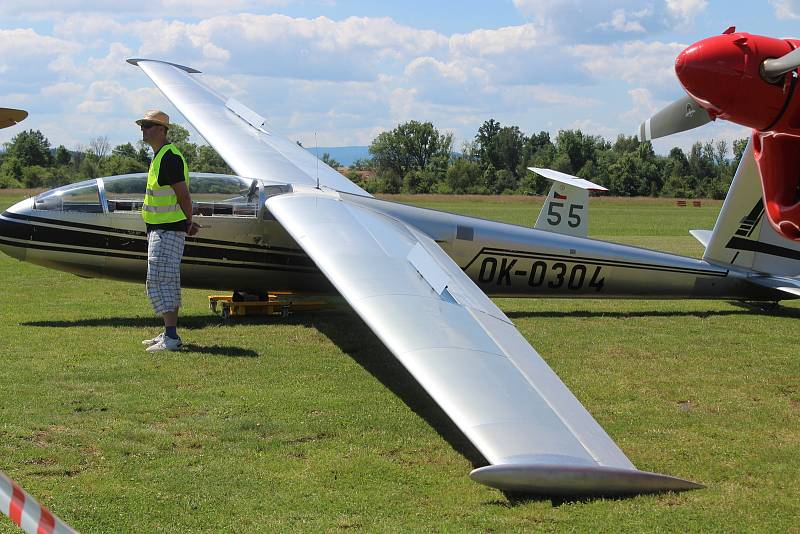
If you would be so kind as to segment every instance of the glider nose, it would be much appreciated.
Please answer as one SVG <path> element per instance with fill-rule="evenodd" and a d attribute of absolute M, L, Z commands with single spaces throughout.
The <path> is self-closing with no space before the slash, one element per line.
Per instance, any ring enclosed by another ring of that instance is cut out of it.
<path fill-rule="evenodd" d="M 6 211 L 0 214 L 0 250 L 6 254 L 17 259 L 24 261 L 26 256 L 27 247 L 32 237 L 33 231 L 33 227 L 27 223 L 14 217 L 16 211 L 27 206 L 30 199 L 14 205 Z"/>

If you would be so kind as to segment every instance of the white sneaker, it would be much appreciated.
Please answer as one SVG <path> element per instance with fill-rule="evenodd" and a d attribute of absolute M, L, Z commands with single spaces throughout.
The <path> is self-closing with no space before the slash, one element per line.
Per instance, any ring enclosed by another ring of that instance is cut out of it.
<path fill-rule="evenodd" d="M 152 353 L 166 350 L 175 351 L 179 350 L 182 346 L 182 342 L 180 338 L 174 339 L 168 336 L 164 335 L 158 342 L 146 348 L 146 352 Z"/>
<path fill-rule="evenodd" d="M 142 341 L 142 345 L 149 346 L 153 345 L 161 341 L 164 336 L 164 332 L 163 332 L 151 339 L 144 340 Z"/>

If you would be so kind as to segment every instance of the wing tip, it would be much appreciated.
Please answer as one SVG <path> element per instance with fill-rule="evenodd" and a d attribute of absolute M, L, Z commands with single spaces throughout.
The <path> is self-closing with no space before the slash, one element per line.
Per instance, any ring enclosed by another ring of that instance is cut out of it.
<path fill-rule="evenodd" d="M 497 464 L 475 469 L 470 473 L 470 477 L 477 482 L 500 490 L 530 494 L 552 496 L 620 496 L 653 493 L 688 491 L 705 488 L 701 484 L 667 475 L 632 469 L 596 466 L 524 464 Z"/>
<path fill-rule="evenodd" d="M 202 72 L 191 67 L 186 66 L 175 63 L 159 60 L 144 58 L 130 58 L 126 60 L 130 65 L 139 66 L 139 62 L 150 62 L 161 63 L 169 65 L 175 67 L 184 71 L 191 74 L 197 74 Z"/>

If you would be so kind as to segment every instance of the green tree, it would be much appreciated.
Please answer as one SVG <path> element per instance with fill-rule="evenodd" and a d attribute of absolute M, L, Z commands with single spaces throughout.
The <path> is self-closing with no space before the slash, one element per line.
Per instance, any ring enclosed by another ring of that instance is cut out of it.
<path fill-rule="evenodd" d="M 184 157 L 190 170 L 194 171 L 195 167 L 195 161 L 197 157 L 197 145 L 189 141 L 190 133 L 185 127 L 177 124 L 171 124 L 167 132 L 167 142 L 175 145 Z"/>
<path fill-rule="evenodd" d="M 134 147 L 132 143 L 129 142 L 124 144 L 118 145 L 114 147 L 111 153 L 112 156 L 117 156 L 130 158 L 135 160 L 138 156 L 136 148 Z"/>
<path fill-rule="evenodd" d="M 36 165 L 39 166 L 47 166 L 52 163 L 52 159 L 50 151 L 50 144 L 46 137 L 38 130 L 26 130 L 15 135 L 10 142 L 5 145 L 6 151 L 9 156 L 16 157 L 24 167 Z"/>
<path fill-rule="evenodd" d="M 453 138 L 451 133 L 442 134 L 429 122 L 410 121 L 399 125 L 393 130 L 379 134 L 370 146 L 369 150 L 372 157 L 374 166 L 379 174 L 384 174 L 391 170 L 396 176 L 403 176 L 411 170 L 421 170 L 426 168 L 431 160 L 437 156 L 449 158 L 451 153 Z"/>
<path fill-rule="evenodd" d="M 12 188 L 23 187 L 22 178 L 23 180 L 23 171 L 24 167 L 21 162 L 16 156 L 6 155 L 0 167 L 0 188 Z"/>
<path fill-rule="evenodd" d="M 144 164 L 133 157 L 117 154 L 113 154 L 100 162 L 99 167 L 99 172 L 106 176 L 120 175 L 124 174 L 144 172 L 148 171 L 149 165 Z"/>
<path fill-rule="evenodd" d="M 572 174 L 580 174 L 580 170 L 585 166 L 588 161 L 596 159 L 597 152 L 601 151 L 608 150 L 609 146 L 601 137 L 585 135 L 579 130 L 562 130 L 558 132 L 556 139 L 556 158 L 563 165 L 568 161 L 570 170 L 557 169 Z"/>
<path fill-rule="evenodd" d="M 480 183 L 482 176 L 481 169 L 478 163 L 465 158 L 457 158 L 452 163 L 447 170 L 445 176 L 446 191 L 459 194 L 468 193 L 476 193 L 483 192 Z"/>
<path fill-rule="evenodd" d="M 732 146 L 734 158 L 733 157 L 732 165 L 734 169 L 737 168 L 746 148 L 749 139 L 747 138 L 742 139 L 734 140 Z"/>
<path fill-rule="evenodd" d="M 197 156 L 192 170 L 196 172 L 208 172 L 226 174 L 233 174 L 232 170 L 213 147 L 206 145 L 198 145 L 196 152 Z"/>
<path fill-rule="evenodd" d="M 371 158 L 360 158 L 355 160 L 351 166 L 352 169 L 364 171 L 365 170 L 370 170 L 372 167 L 372 163 L 373 163 Z"/>
<path fill-rule="evenodd" d="M 333 158 L 329 153 L 325 152 L 320 159 L 322 162 L 335 169 L 342 167 L 342 164 Z"/>
<path fill-rule="evenodd" d="M 56 150 L 54 158 L 57 165 L 69 165 L 71 159 L 71 155 L 64 145 L 59 145 Z"/>

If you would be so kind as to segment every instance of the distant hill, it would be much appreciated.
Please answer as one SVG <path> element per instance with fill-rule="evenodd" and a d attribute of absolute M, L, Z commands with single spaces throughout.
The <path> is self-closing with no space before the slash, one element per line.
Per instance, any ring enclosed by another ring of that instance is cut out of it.
<path fill-rule="evenodd" d="M 313 154 L 317 155 L 321 158 L 324 153 L 328 153 L 331 157 L 345 166 L 350 166 L 355 161 L 359 159 L 366 159 L 370 158 L 368 146 L 349 146 L 345 147 L 320 147 L 316 148 L 310 147 L 303 147 Z"/>

